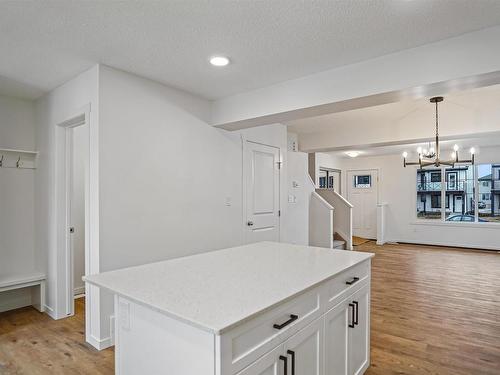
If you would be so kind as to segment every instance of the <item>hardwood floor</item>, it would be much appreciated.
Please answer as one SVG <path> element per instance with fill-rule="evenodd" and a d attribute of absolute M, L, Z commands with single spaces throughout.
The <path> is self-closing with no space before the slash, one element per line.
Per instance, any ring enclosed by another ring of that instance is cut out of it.
<path fill-rule="evenodd" d="M 500 254 L 493 252 L 470 251 L 447 248 L 410 245 L 392 245 L 376 246 L 372 241 L 355 248 L 359 251 L 375 252 L 372 275 L 371 366 L 366 375 L 416 374 L 463 375 L 500 374 Z M 62 374 L 114 374 L 114 354 L 112 348 L 99 353 L 84 342 L 84 302 L 81 298 L 77 303 L 75 317 L 55 321 L 31 308 L 25 308 L 0 314 L 0 375 L 18 374 L 29 375 Z"/>
<path fill-rule="evenodd" d="M 360 246 L 354 250 L 374 252 L 377 256 L 372 260 L 371 329 L 371 366 L 365 375 L 415 374 L 466 375 L 500 374 L 500 254 L 495 252 L 467 251 L 456 249 L 411 245 L 385 245 L 380 247 L 371 242 Z"/>
<path fill-rule="evenodd" d="M 84 299 L 77 299 L 75 306 L 75 317 L 55 321 L 31 307 L 0 313 L 0 375 L 36 375 L 99 374 L 114 374 L 114 353 L 112 348 L 99 352 L 85 342 L 84 335 Z"/>

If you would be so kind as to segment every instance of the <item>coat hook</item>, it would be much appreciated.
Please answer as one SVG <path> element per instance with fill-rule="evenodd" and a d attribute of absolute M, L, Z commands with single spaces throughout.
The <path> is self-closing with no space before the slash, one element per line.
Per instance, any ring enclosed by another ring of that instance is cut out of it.
<path fill-rule="evenodd" d="M 16 163 L 16 167 L 19 168 L 20 168 L 21 164 L 22 164 L 20 160 L 21 160 L 21 157 L 19 156 L 17 161 Z"/>

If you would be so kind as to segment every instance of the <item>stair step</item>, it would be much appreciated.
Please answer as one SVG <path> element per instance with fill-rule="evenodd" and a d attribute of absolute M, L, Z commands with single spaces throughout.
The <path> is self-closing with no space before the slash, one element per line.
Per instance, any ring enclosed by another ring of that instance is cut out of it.
<path fill-rule="evenodd" d="M 345 249 L 345 243 L 347 242 L 339 240 L 334 240 L 333 243 L 333 247 L 331 248 L 338 249 Z"/>

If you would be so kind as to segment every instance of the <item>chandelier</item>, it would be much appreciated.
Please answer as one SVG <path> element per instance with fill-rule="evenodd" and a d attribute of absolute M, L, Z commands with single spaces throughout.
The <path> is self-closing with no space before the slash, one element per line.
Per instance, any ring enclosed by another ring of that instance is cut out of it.
<path fill-rule="evenodd" d="M 442 102 L 445 99 L 442 97 L 434 97 L 430 99 L 430 103 L 435 103 L 436 121 L 435 148 L 429 144 L 429 149 L 422 149 L 422 147 L 417 147 L 418 161 L 412 162 L 408 162 L 407 159 L 408 153 L 403 151 L 403 164 L 405 168 L 408 165 L 418 165 L 421 169 L 430 166 L 435 167 L 439 167 L 443 165 L 454 167 L 456 163 L 474 165 L 474 156 L 475 152 L 474 148 L 470 148 L 470 159 L 466 160 L 460 160 L 458 152 L 459 148 L 455 143 L 450 160 L 441 160 L 440 154 L 439 133 L 438 103 Z"/>

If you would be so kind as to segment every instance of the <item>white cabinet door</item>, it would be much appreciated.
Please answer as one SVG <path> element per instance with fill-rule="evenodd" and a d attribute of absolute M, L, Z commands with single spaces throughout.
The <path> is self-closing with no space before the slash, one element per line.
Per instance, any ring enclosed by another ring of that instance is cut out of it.
<path fill-rule="evenodd" d="M 349 307 L 349 301 L 344 301 L 328 312 L 325 316 L 325 375 L 348 375 L 349 373 L 348 359 L 349 333 L 350 328 L 349 327 L 351 316 L 350 312 L 353 306 Z"/>
<path fill-rule="evenodd" d="M 285 354 L 288 359 L 288 375 L 323 375 L 323 344 L 324 326 L 323 319 L 318 319 L 286 341 L 284 345 Z"/>
<path fill-rule="evenodd" d="M 354 328 L 349 328 L 349 348 L 348 352 L 349 356 L 349 374 L 354 375 L 363 374 L 369 365 L 370 331 L 369 313 L 370 303 L 370 292 L 369 285 L 361 289 L 352 296 L 348 301 L 354 308 Z"/>
<path fill-rule="evenodd" d="M 276 348 L 253 363 L 245 369 L 238 373 L 237 375 L 285 375 L 285 362 L 289 362 L 287 357 L 283 356 L 283 345 L 281 345 Z"/>

